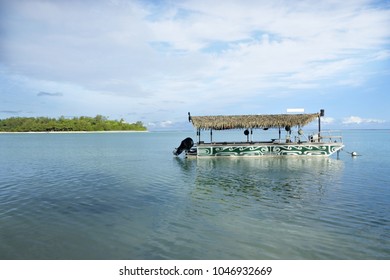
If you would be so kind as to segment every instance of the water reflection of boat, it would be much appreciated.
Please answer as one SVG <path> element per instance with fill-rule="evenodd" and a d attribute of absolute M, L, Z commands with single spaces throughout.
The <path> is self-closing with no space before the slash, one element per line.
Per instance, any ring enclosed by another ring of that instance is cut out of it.
<path fill-rule="evenodd" d="M 290 174 L 296 174 L 300 172 L 307 174 L 312 174 L 313 176 L 327 173 L 339 173 L 343 168 L 343 163 L 340 161 L 332 158 L 322 157 L 312 157 L 308 158 L 298 157 L 290 157 L 286 158 L 280 157 L 273 158 L 265 157 L 254 158 L 253 160 L 248 161 L 238 157 L 234 157 L 227 161 L 222 158 L 214 157 L 207 161 L 196 161 L 196 165 L 195 165 L 199 172 L 200 170 L 205 171 L 214 172 L 226 170 L 225 172 L 234 173 L 240 173 L 253 172 L 257 174 L 261 172 L 273 172 L 271 170 L 280 175 L 283 174 L 286 176 Z M 235 171 L 228 171 L 230 170 L 237 170 Z"/>
<path fill-rule="evenodd" d="M 196 181 L 197 190 L 204 190 L 204 193 L 215 192 L 219 189 L 227 196 L 236 196 L 242 194 L 250 194 L 250 197 L 245 196 L 245 199 L 273 199 L 280 194 L 283 199 L 294 198 L 301 198 L 307 194 L 317 195 L 326 189 L 333 188 L 338 185 L 338 182 L 344 168 L 344 162 L 335 159 L 324 157 L 318 157 L 304 158 L 300 157 L 276 158 L 263 157 L 259 158 L 254 158 L 248 161 L 240 157 L 224 160 L 223 158 L 215 157 L 208 160 L 202 160 L 194 161 L 196 164 Z"/>
<path fill-rule="evenodd" d="M 197 134 L 198 140 L 195 145 L 193 140 L 189 137 L 183 140 L 178 148 L 174 149 L 174 154 L 178 155 L 184 151 L 187 157 L 201 157 L 228 156 L 238 157 L 287 156 L 329 156 L 341 150 L 344 146 L 340 135 L 334 135 L 334 132 L 328 131 L 321 131 L 321 119 L 324 115 L 324 109 L 320 113 L 308 114 L 286 114 L 264 115 L 203 116 L 191 116 L 189 112 L 189 119 L 197 130 Z M 227 141 L 219 142 L 213 141 L 213 131 L 217 130 L 232 130 L 235 129 L 244 129 L 244 133 L 246 137 L 246 141 Z M 253 139 L 253 131 L 256 129 L 276 129 L 278 136 L 267 141 L 257 141 Z M 315 120 L 318 117 L 318 131 L 306 136 L 302 127 Z M 201 130 L 206 130 L 210 131 L 210 142 L 201 141 Z M 285 132 L 285 136 L 282 139 L 282 128 Z"/>

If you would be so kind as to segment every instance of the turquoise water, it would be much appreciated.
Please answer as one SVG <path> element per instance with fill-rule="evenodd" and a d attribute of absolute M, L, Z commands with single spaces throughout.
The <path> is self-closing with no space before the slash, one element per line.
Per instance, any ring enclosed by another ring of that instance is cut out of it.
<path fill-rule="evenodd" d="M 390 134 L 389 130 L 351 130 L 342 132 L 346 146 L 338 161 L 335 157 L 327 158 L 191 159 L 173 157 L 172 151 L 187 135 L 196 139 L 192 132 L 175 132 L 68 134 L 0 134 L 0 259 L 275 259 L 390 259 Z M 362 155 L 354 158 L 345 152 L 355 151 Z"/>

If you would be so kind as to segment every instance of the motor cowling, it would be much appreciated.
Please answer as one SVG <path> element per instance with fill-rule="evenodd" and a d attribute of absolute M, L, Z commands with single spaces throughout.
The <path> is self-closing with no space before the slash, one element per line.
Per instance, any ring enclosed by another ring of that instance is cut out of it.
<path fill-rule="evenodd" d="M 173 151 L 173 154 L 176 156 L 180 155 L 183 151 L 188 151 L 193 147 L 194 143 L 193 139 L 189 137 L 188 137 L 181 141 L 181 142 L 180 146 Z"/>

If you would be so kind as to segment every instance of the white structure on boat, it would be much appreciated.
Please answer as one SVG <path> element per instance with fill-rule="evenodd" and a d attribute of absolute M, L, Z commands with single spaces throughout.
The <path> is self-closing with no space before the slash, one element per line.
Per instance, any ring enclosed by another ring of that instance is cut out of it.
<path fill-rule="evenodd" d="M 195 146 L 191 138 L 186 138 L 174 152 L 175 155 L 179 155 L 184 150 L 187 156 L 207 157 L 222 156 L 244 156 L 248 157 L 271 156 L 329 156 L 341 150 L 344 146 L 340 135 L 334 135 L 330 132 L 321 131 L 321 119 L 324 115 L 324 109 L 318 113 L 308 114 L 301 113 L 297 114 L 250 115 L 207 116 L 192 116 L 188 112 L 189 118 L 196 130 L 198 140 Z M 243 129 L 248 141 L 236 142 L 217 142 L 213 141 L 213 131 L 226 130 L 233 130 L 236 129 Z M 253 141 L 253 132 L 256 128 L 261 130 L 276 129 L 278 136 L 267 141 Z M 316 119 L 318 119 L 318 129 L 316 132 L 306 136 L 302 128 Z M 210 132 L 210 141 L 206 142 L 201 139 L 201 132 L 206 130 Z M 282 131 L 285 131 L 285 137 L 282 138 Z"/>

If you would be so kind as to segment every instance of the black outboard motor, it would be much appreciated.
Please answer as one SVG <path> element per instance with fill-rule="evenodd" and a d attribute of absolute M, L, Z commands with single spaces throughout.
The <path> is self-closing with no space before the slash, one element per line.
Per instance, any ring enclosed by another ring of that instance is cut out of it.
<path fill-rule="evenodd" d="M 194 143 L 192 138 L 188 137 L 181 142 L 180 146 L 173 151 L 173 154 L 176 156 L 180 155 L 183 151 L 188 151 L 193 147 Z"/>

